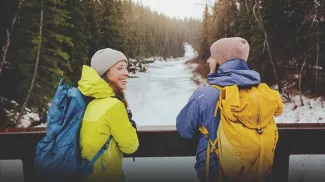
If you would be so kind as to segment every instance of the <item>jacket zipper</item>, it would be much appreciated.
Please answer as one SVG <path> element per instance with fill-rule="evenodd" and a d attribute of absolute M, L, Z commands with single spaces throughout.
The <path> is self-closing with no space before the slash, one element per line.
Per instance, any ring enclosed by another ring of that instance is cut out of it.
<path fill-rule="evenodd" d="M 257 130 L 258 134 L 261 135 L 263 134 L 263 130 L 261 126 L 260 119 L 260 108 L 259 103 L 257 97 L 255 93 L 252 93 L 254 96 L 257 103 L 257 107 L 258 111 L 257 116 L 257 123 L 259 126 L 259 128 Z"/>

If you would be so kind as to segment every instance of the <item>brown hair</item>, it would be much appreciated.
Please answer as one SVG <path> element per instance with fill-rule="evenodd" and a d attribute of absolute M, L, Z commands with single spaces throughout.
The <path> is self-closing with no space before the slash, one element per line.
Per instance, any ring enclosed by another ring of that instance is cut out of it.
<path fill-rule="evenodd" d="M 128 103 L 125 97 L 125 95 L 123 91 L 121 91 L 123 90 L 119 88 L 118 85 L 113 82 L 109 81 L 111 80 L 106 79 L 106 73 L 109 71 L 105 72 L 102 76 L 102 77 L 112 88 L 115 94 L 116 98 L 120 100 L 120 101 L 124 103 L 126 109 L 127 107 L 128 109 Z"/>

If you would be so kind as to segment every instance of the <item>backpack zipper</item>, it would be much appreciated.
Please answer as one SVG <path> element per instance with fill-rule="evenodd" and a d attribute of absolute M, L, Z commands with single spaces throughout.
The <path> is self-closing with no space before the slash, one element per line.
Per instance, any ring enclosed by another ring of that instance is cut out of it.
<path fill-rule="evenodd" d="M 257 103 L 258 108 L 257 119 L 257 124 L 258 124 L 260 128 L 257 129 L 258 134 L 261 135 L 263 134 L 263 130 L 261 126 L 260 119 L 260 108 L 259 103 L 257 97 L 255 93 L 251 93 L 253 94 L 255 99 Z"/>

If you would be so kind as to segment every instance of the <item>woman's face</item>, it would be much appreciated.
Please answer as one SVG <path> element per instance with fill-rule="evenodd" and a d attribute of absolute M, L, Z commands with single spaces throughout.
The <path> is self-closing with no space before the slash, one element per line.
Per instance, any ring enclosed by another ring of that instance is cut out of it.
<path fill-rule="evenodd" d="M 216 59 L 211 56 L 207 61 L 208 65 L 209 63 L 210 73 L 214 73 L 216 70 L 217 65 L 218 63 Z"/>
<path fill-rule="evenodd" d="M 127 70 L 127 65 L 126 61 L 120 61 L 117 63 L 107 71 L 106 75 L 106 79 L 116 84 L 121 90 L 125 90 L 126 88 L 126 80 L 129 74 Z"/>

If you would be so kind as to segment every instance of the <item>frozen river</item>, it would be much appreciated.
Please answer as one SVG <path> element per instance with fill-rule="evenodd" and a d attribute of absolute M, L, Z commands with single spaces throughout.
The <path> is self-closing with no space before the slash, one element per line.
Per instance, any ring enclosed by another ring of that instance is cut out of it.
<path fill-rule="evenodd" d="M 148 65 L 148 70 L 144 73 L 136 73 L 136 77 L 128 78 L 127 83 L 126 97 L 129 103 L 129 107 L 133 114 L 134 119 L 138 125 L 175 125 L 176 117 L 178 113 L 187 101 L 192 93 L 194 92 L 197 87 L 191 79 L 193 74 L 191 72 L 184 63 L 191 54 L 188 53 L 184 58 L 173 59 L 166 62 L 160 60 Z"/>

